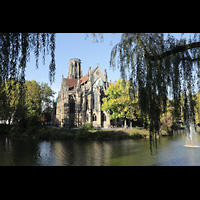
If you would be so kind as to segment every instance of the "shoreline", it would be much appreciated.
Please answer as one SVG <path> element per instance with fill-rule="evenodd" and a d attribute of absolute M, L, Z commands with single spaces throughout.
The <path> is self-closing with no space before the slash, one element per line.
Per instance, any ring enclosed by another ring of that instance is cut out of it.
<path fill-rule="evenodd" d="M 35 127 L 31 127 L 22 130 L 20 127 L 11 125 L 0 125 L 0 136 L 2 136 L 12 138 L 36 139 L 41 140 L 71 140 L 69 139 L 76 140 L 109 140 L 114 139 L 112 140 L 119 139 L 134 139 L 149 138 L 149 131 L 145 129 L 139 129 L 135 128 L 127 129 L 121 128 L 111 129 L 107 129 L 87 130 L 82 128 L 78 129 L 71 129 L 52 127 L 45 126 Z"/>
<path fill-rule="evenodd" d="M 64 128 L 48 126 L 30 127 L 26 129 L 22 129 L 21 127 L 12 125 L 4 125 L 0 124 L 0 137 L 15 138 L 33 140 L 111 140 L 134 139 L 149 139 L 150 135 L 149 130 L 140 127 L 124 129 L 126 128 L 113 128 L 91 129 L 89 130 L 81 128 L 68 129 Z M 164 136 L 169 136 L 174 134 L 172 133 L 167 133 L 166 131 L 162 131 L 159 136 L 157 134 L 157 138 Z"/>
<path fill-rule="evenodd" d="M 68 129 L 48 126 L 30 127 L 26 129 L 23 129 L 18 126 L 10 125 L 4 125 L 0 124 L 0 136 L 3 137 L 16 138 L 20 138 L 38 140 L 107 140 L 134 139 L 149 139 L 150 137 L 149 130 L 137 127 L 138 128 L 131 128 L 127 129 L 123 128 L 111 128 L 93 129 L 89 130 L 81 128 Z M 172 134 L 165 132 L 165 131 L 160 133 L 160 135 L 156 137 L 167 136 L 173 135 Z M 200 129 L 196 131 L 199 132 Z"/>

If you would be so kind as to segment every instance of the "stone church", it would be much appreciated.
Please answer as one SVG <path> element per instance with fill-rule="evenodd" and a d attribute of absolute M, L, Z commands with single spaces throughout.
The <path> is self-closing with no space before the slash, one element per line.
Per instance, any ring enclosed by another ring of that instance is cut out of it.
<path fill-rule="evenodd" d="M 88 73 L 84 77 L 82 74 L 81 60 L 76 58 L 69 60 L 68 77 L 66 78 L 62 77 L 61 89 L 58 93 L 57 104 L 56 102 L 55 112 L 56 110 L 54 122 L 57 126 L 64 127 L 80 127 L 86 122 L 92 123 L 93 127 L 110 127 L 110 121 L 109 116 L 107 112 L 101 110 L 102 100 L 105 96 L 105 91 L 108 86 L 106 68 L 104 74 L 102 72 L 98 65 L 94 70 L 89 67 Z"/>

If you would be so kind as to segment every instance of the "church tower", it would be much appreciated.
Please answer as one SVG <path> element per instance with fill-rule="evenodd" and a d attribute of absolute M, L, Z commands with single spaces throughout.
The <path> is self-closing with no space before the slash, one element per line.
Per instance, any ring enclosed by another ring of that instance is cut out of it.
<path fill-rule="evenodd" d="M 75 59 L 70 59 L 69 63 L 68 76 L 67 78 L 70 79 L 79 79 L 83 76 L 82 75 L 81 60 L 77 58 L 73 58 Z"/>

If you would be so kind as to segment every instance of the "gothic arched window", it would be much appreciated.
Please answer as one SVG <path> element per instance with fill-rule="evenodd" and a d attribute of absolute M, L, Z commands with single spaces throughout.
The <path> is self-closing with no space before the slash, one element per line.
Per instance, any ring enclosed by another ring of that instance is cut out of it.
<path fill-rule="evenodd" d="M 97 118 L 95 114 L 93 114 L 93 121 L 97 121 Z"/>
<path fill-rule="evenodd" d="M 97 110 L 98 112 L 98 95 L 97 91 L 94 91 L 94 95 L 93 104 L 93 108 Z"/>
<path fill-rule="evenodd" d="M 75 102 L 72 96 L 71 96 L 69 101 L 70 109 L 70 113 L 75 113 Z"/>
<path fill-rule="evenodd" d="M 106 121 L 106 116 L 103 112 L 102 117 L 102 121 Z"/>

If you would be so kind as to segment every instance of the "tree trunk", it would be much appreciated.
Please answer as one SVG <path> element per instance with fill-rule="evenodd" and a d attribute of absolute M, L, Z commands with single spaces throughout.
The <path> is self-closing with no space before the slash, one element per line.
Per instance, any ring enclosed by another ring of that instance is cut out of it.
<path fill-rule="evenodd" d="M 8 120 L 10 126 L 11 122 L 12 117 L 10 116 Z"/>
<path fill-rule="evenodd" d="M 124 120 L 124 124 L 125 130 L 127 128 L 126 117 Z"/>
<path fill-rule="evenodd" d="M 130 122 L 130 128 L 132 128 L 132 119 Z"/>

